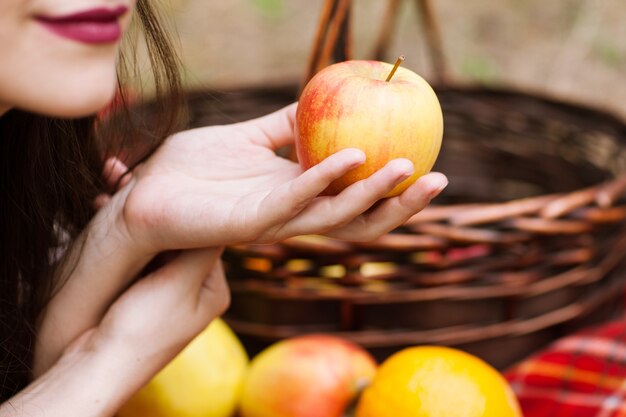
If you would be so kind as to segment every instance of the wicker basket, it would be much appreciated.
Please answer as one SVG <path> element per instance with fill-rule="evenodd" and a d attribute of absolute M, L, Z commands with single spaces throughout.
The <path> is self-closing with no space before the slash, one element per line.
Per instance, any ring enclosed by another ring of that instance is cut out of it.
<path fill-rule="evenodd" d="M 435 169 L 448 174 L 451 184 L 432 206 L 412 218 L 406 225 L 371 243 L 341 242 L 318 236 L 297 237 L 274 245 L 230 247 L 224 257 L 233 296 L 226 318 L 252 354 L 280 338 L 313 332 L 334 333 L 363 344 L 380 359 L 407 345 L 440 344 L 457 346 L 475 353 L 501 369 L 575 327 L 614 316 L 622 297 L 626 274 L 623 266 L 626 250 L 626 202 L 623 198 L 626 188 L 626 124 L 613 116 L 584 107 L 512 91 L 477 88 L 442 87 L 436 88 L 446 120 L 443 148 Z M 299 86 L 213 93 L 192 92 L 189 97 L 193 126 L 231 122 L 261 115 L 294 101 Z M 311 76 L 334 56 L 337 60 L 349 56 L 348 0 L 327 0 L 307 76 Z M 445 75 L 434 20 L 427 1 L 422 1 L 426 29 L 437 74 Z M 398 1 L 392 0 L 385 28 L 389 26 Z M 379 50 L 390 36 L 383 30 Z"/>

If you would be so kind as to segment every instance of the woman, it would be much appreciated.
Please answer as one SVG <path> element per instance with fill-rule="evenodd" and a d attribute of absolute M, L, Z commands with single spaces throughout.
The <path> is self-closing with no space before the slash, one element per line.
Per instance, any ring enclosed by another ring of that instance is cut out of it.
<path fill-rule="evenodd" d="M 295 163 L 276 156 L 275 150 L 292 142 L 293 106 L 256 120 L 238 124 L 197 129 L 170 135 L 178 106 L 162 108 L 163 127 L 150 126 L 153 137 L 169 137 L 154 151 L 147 150 L 129 176 L 125 165 L 115 158 L 103 159 L 115 153 L 120 137 L 127 140 L 137 133 L 119 119 L 105 126 L 92 117 L 112 99 L 117 85 L 116 61 L 124 69 L 126 60 L 119 59 L 120 40 L 130 23 L 133 10 L 144 31 L 159 95 L 175 96 L 179 84 L 171 50 L 147 1 L 117 0 L 3 0 L 0 6 L 0 190 L 2 194 L 0 283 L 0 416 L 110 416 L 214 318 L 222 313 L 230 301 L 219 259 L 223 245 L 270 242 L 301 234 L 320 233 L 341 239 L 368 240 L 393 228 L 421 209 L 447 185 L 442 174 L 427 174 L 400 196 L 377 202 L 414 169 L 408 160 L 394 160 L 367 179 L 330 198 L 318 196 L 331 181 L 365 161 L 362 151 L 346 148 L 304 173 Z M 118 184 L 120 189 L 109 197 L 104 194 Z M 99 177 L 105 164 L 105 181 Z"/>

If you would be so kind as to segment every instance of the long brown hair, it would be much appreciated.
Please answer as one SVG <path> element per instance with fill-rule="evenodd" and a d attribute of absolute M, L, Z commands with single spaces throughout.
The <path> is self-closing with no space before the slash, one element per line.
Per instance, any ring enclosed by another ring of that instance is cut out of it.
<path fill-rule="evenodd" d="M 105 156 L 133 147 L 133 139 L 142 138 L 142 145 L 133 152 L 136 162 L 148 156 L 165 137 L 179 127 L 182 119 L 181 88 L 176 56 L 155 11 L 146 0 L 138 0 L 133 23 L 141 27 L 154 78 L 154 110 L 149 131 L 134 118 L 123 89 L 120 88 L 117 111 L 111 122 L 99 124 L 95 116 L 69 120 L 47 117 L 13 109 L 0 118 L 0 270 L 0 404 L 30 383 L 37 321 L 52 294 L 53 252 L 61 244 L 60 239 L 72 241 L 89 222 L 94 214 L 93 201 L 98 194 L 107 191 L 101 175 Z M 120 57 L 119 66 L 120 79 L 136 73 L 132 68 L 136 50 L 132 49 Z"/>

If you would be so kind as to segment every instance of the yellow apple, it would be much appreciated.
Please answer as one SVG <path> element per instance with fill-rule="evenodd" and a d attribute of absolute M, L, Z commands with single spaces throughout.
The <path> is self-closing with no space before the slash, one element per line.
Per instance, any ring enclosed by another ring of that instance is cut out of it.
<path fill-rule="evenodd" d="M 240 411 L 242 417 L 341 417 L 347 407 L 354 399 L 362 388 L 368 384 L 374 376 L 377 366 L 373 358 L 362 348 L 341 338 L 325 335 L 307 335 L 278 342 L 260 353 L 252 362 L 243 389 Z"/>
<path fill-rule="evenodd" d="M 296 150 L 299 162 L 304 169 L 310 168 L 332 154 L 346 148 L 358 148 L 365 152 L 367 158 L 365 164 L 351 171 L 331 184 L 326 193 L 336 194 L 348 186 L 369 176 L 394 158 L 406 158 L 413 162 L 415 171 L 413 175 L 395 187 L 387 196 L 393 196 L 399 194 L 420 177 L 431 170 L 439 153 L 443 132 L 443 116 L 437 96 L 427 82 L 417 74 L 400 66 L 391 79 L 386 81 L 394 66 L 383 62 L 353 60 L 339 63 L 327 67 L 314 76 L 305 87 L 299 100 L 296 117 L 295 132 Z"/>
<path fill-rule="evenodd" d="M 248 357 L 237 337 L 223 321 L 216 319 L 198 336 L 171 362 L 129 401 L 118 413 L 118 417 L 230 417 L 236 409 L 248 364 Z"/>

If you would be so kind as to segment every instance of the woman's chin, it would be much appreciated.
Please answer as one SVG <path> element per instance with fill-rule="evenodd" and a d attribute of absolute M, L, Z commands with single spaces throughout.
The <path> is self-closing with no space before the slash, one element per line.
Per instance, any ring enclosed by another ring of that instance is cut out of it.
<path fill-rule="evenodd" d="M 112 95 L 105 101 L 101 101 L 84 103 L 84 105 L 75 105 L 75 102 L 70 106 L 61 106 L 56 111 L 41 112 L 45 115 L 58 118 L 65 118 L 70 119 L 91 116 L 96 114 L 105 108 L 109 104 L 113 97 Z"/>
<path fill-rule="evenodd" d="M 34 73 L 13 83 L 0 84 L 0 103 L 10 103 L 13 108 L 46 116 L 61 118 L 78 118 L 96 114 L 107 106 L 113 99 L 118 88 L 118 81 L 114 65 L 106 65 L 98 62 L 98 65 L 81 65 L 82 71 L 73 70 L 59 71 L 49 71 L 48 80 L 42 74 Z"/>
<path fill-rule="evenodd" d="M 98 92 L 98 94 L 69 94 L 64 96 L 60 96 L 51 97 L 47 99 L 43 98 L 35 103 L 26 103 L 26 105 L 20 106 L 23 110 L 36 113 L 50 117 L 71 119 L 84 117 L 93 115 L 107 107 L 111 102 L 115 95 L 116 89 L 111 89 L 107 91 Z"/>

